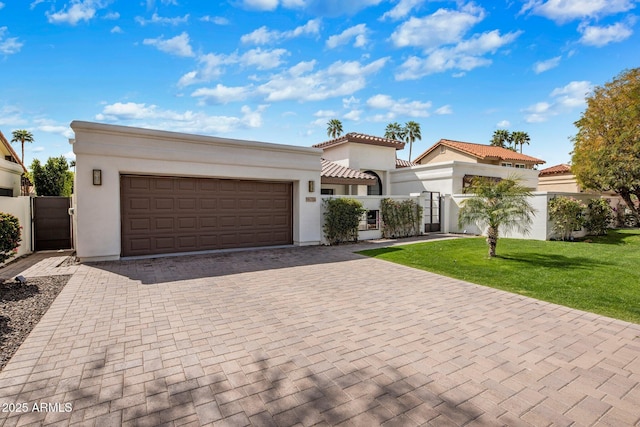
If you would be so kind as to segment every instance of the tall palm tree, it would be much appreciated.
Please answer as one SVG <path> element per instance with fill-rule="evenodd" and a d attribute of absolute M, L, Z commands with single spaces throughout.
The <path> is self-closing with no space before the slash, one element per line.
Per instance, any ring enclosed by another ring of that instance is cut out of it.
<path fill-rule="evenodd" d="M 518 178 L 511 177 L 497 182 L 487 178 L 476 178 L 468 191 L 474 194 L 469 198 L 463 201 L 458 217 L 458 224 L 460 228 L 467 224 L 476 224 L 482 228 L 487 227 L 487 243 L 489 247 L 489 257 L 495 257 L 500 230 L 507 231 L 514 229 L 526 234 L 530 231 L 532 223 L 532 217 L 536 213 L 528 200 L 531 195 L 529 189 L 523 186 Z"/>
<path fill-rule="evenodd" d="M 342 135 L 343 131 L 343 129 L 341 121 L 337 119 L 331 119 L 327 124 L 327 134 L 330 138 L 334 139 Z"/>
<path fill-rule="evenodd" d="M 511 135 L 514 145 L 514 147 L 520 146 L 520 153 L 522 153 L 523 145 L 525 144 L 529 145 L 530 143 L 530 138 L 528 134 L 528 133 L 520 131 L 514 131 Z"/>
<path fill-rule="evenodd" d="M 499 129 L 495 130 L 490 143 L 491 146 L 496 146 L 504 148 L 511 144 L 511 139 L 512 137 L 509 131 L 505 129 Z"/>
<path fill-rule="evenodd" d="M 21 142 L 22 154 L 21 161 L 24 165 L 24 146 L 25 142 L 33 143 L 34 139 L 32 133 L 26 130 L 22 129 L 23 130 L 16 130 L 11 133 L 13 137 L 11 141 L 13 143 L 17 142 Z"/>
<path fill-rule="evenodd" d="M 403 135 L 406 142 L 409 142 L 410 145 L 409 150 L 409 162 L 411 162 L 412 145 L 415 140 L 421 140 L 421 133 L 420 124 L 414 121 L 410 121 L 405 124 L 403 131 Z"/>
<path fill-rule="evenodd" d="M 396 140 L 404 140 L 404 131 L 402 126 L 398 122 L 394 122 L 388 124 L 385 129 L 385 138 Z"/>

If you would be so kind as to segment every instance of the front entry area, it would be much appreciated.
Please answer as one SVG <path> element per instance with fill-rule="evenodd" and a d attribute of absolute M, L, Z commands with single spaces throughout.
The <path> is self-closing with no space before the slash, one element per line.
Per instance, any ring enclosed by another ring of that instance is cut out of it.
<path fill-rule="evenodd" d="M 208 178 L 120 175 L 121 212 L 121 256 L 135 256 L 237 248 L 293 244 L 293 183 L 287 182 Z"/>

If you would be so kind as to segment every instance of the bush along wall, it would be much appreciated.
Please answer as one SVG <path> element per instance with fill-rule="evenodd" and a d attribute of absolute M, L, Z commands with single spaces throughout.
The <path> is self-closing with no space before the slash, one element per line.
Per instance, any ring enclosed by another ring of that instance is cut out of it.
<path fill-rule="evenodd" d="M 347 242 L 354 242 L 358 240 L 358 226 L 361 219 L 366 210 L 360 202 L 354 199 L 348 198 L 332 198 L 323 200 L 324 210 L 324 222 L 323 229 L 326 238 L 330 245 L 335 245 Z"/>
<path fill-rule="evenodd" d="M 18 218 L 10 214 L 4 213 L 0 213 L 0 263 L 3 263 L 16 255 L 19 246 L 21 241 L 21 229 Z"/>
<path fill-rule="evenodd" d="M 587 219 L 585 223 L 585 226 L 590 234 L 595 235 L 606 235 L 608 228 L 612 228 L 614 219 L 613 210 L 608 200 L 606 199 L 601 198 L 597 199 L 592 199 L 588 201 L 588 210 Z"/>
<path fill-rule="evenodd" d="M 381 200 L 381 213 L 383 225 L 382 228 L 383 237 L 388 238 L 399 238 L 420 235 L 420 227 L 423 209 L 417 202 L 413 200 L 397 201 L 387 198 Z"/>

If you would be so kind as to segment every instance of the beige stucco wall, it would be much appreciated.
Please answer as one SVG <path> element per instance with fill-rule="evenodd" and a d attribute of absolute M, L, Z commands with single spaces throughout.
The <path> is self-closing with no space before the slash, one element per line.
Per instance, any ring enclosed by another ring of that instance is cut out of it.
<path fill-rule="evenodd" d="M 0 197 L 0 212 L 8 213 L 18 218 L 20 226 L 22 227 L 21 234 L 21 242 L 16 256 L 21 256 L 32 252 L 32 226 L 31 203 L 31 197 L 27 196 L 22 196 L 18 197 Z"/>
<path fill-rule="evenodd" d="M 310 245 L 319 243 L 320 237 L 317 226 L 320 220 L 320 162 L 321 150 L 317 149 L 178 133 L 74 121 L 71 126 L 75 133 L 75 140 L 71 140 L 76 158 L 76 183 L 74 200 L 76 233 L 76 249 L 78 257 L 85 260 L 118 259 L 121 251 L 120 194 L 120 174 L 135 174 L 293 181 L 293 239 L 295 245 Z M 92 169 L 100 169 L 102 173 L 102 186 L 92 185 Z M 315 181 L 314 193 L 307 192 L 309 180 Z"/>
<path fill-rule="evenodd" d="M 426 164 L 448 162 L 453 161 L 466 162 L 477 163 L 478 159 L 475 157 L 461 152 L 457 150 L 452 149 L 449 147 L 444 146 L 444 152 L 441 151 L 441 147 L 438 147 L 418 162 L 420 164 Z"/>
<path fill-rule="evenodd" d="M 581 192 L 579 187 L 573 174 L 558 174 L 556 175 L 548 175 L 539 177 L 538 189 L 539 191 L 558 192 L 566 192 L 577 193 Z"/>
<path fill-rule="evenodd" d="M 22 167 L 16 163 L 5 160 L 3 157 L 0 161 L 0 188 L 5 188 L 13 190 L 13 196 L 17 197 L 21 195 L 21 178 L 23 171 Z"/>

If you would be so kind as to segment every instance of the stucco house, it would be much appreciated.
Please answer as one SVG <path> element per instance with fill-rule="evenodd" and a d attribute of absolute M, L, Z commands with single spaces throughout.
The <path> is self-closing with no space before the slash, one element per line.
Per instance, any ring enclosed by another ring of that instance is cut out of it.
<path fill-rule="evenodd" d="M 2 132 L 0 130 L 0 152 L 3 156 L 0 160 L 0 197 L 17 197 L 23 194 L 23 174 L 27 173 L 27 169 L 23 164 L 13 148 Z"/>

